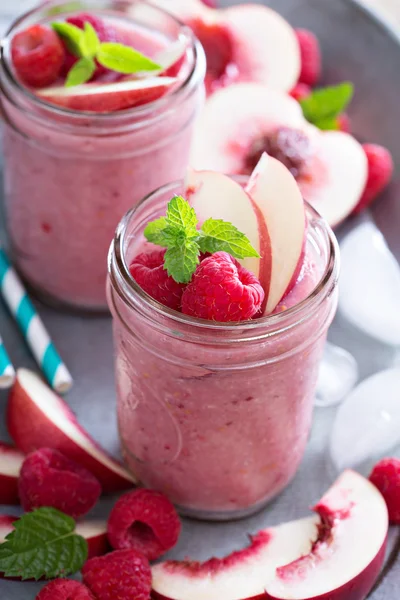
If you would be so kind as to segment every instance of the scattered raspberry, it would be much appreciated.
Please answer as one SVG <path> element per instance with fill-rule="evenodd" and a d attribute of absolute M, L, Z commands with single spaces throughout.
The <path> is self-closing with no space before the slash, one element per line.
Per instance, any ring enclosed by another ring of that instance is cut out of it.
<path fill-rule="evenodd" d="M 351 121 L 349 115 L 346 113 L 341 113 L 343 114 L 339 115 L 338 120 L 339 130 L 346 133 L 351 133 Z"/>
<path fill-rule="evenodd" d="M 96 600 L 149 600 L 151 588 L 151 570 L 147 559 L 141 554 L 135 550 L 120 550 L 111 553 L 105 556 L 88 560 L 82 569 L 83 581 L 95 596 Z"/>
<path fill-rule="evenodd" d="M 88 471 L 56 450 L 44 448 L 31 453 L 27 456 L 22 466 L 19 481 L 19 494 L 22 505 L 26 512 L 44 506 L 56 508 L 74 518 L 82 517 L 95 505 L 101 493 L 101 486 L 95 477 Z"/>
<path fill-rule="evenodd" d="M 145 489 L 138 489 L 124 495 L 118 500 L 111 513 L 108 523 L 108 535 L 110 543 L 116 549 L 133 549 L 143 554 L 150 561 L 158 558 L 177 544 L 181 528 L 180 520 L 174 507 L 171 503 L 163 494 Z"/>
<path fill-rule="evenodd" d="M 68 18 L 67 22 L 83 30 L 85 22 L 87 22 L 91 24 L 95 30 L 101 42 L 122 42 L 116 30 L 97 16 L 87 13 L 81 13 L 73 17 Z M 119 78 L 119 74 L 109 70 L 96 62 L 97 67 L 92 79 L 96 79 L 107 74 L 112 74 L 112 80 Z M 66 57 L 63 69 L 63 74 L 66 76 L 69 71 L 78 59 L 66 49 Z"/>
<path fill-rule="evenodd" d="M 386 502 L 388 509 L 390 522 L 397 525 L 400 525 L 400 460 L 395 458 L 386 458 L 376 464 L 369 478 L 372 483 L 376 486 L 383 496 Z"/>
<path fill-rule="evenodd" d="M 291 90 L 290 94 L 295 100 L 299 101 L 309 96 L 312 92 L 312 90 L 310 86 L 304 83 L 297 83 L 297 85 Z"/>
<path fill-rule="evenodd" d="M 364 192 L 358 204 L 353 211 L 353 214 L 358 214 L 373 202 L 378 195 L 384 190 L 391 180 L 393 172 L 393 159 L 389 151 L 385 147 L 373 144 L 364 144 L 363 147 L 368 160 L 368 178 Z"/>
<path fill-rule="evenodd" d="M 95 600 L 95 598 L 87 587 L 76 581 L 65 579 L 59 579 L 52 581 L 43 588 L 36 597 L 36 600 Z"/>
<path fill-rule="evenodd" d="M 301 59 L 301 71 L 299 81 L 312 87 L 316 85 L 321 75 L 321 65 L 322 63 L 320 46 L 317 38 L 313 33 L 308 30 L 302 29 L 297 29 L 295 30 L 300 47 Z"/>
<path fill-rule="evenodd" d="M 11 42 L 11 54 L 14 67 L 19 77 L 26 85 L 38 88 L 48 86 L 55 82 L 60 74 L 65 58 L 65 53 L 64 46 L 55 32 L 50 28 L 40 25 L 35 25 L 16 34 Z"/>
<path fill-rule="evenodd" d="M 135 257 L 130 266 L 130 272 L 132 276 L 145 292 L 162 304 L 174 310 L 180 310 L 182 294 L 185 286 L 176 282 L 172 277 L 168 276 L 167 271 L 163 268 L 165 249 L 151 251 L 147 253 L 145 252 Z"/>
<path fill-rule="evenodd" d="M 198 265 L 191 282 L 186 288 L 182 296 L 182 312 L 191 316 L 223 322 L 234 321 L 241 321 L 250 319 L 260 310 L 264 297 L 264 291 L 258 279 L 250 272 L 245 269 L 233 258 L 225 252 L 218 252 L 204 260 Z"/>

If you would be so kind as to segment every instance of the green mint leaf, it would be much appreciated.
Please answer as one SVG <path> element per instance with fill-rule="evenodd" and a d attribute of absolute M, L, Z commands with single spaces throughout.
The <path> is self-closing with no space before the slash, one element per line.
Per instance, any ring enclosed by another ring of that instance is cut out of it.
<path fill-rule="evenodd" d="M 329 118 L 321 120 L 315 123 L 315 124 L 320 130 L 327 131 L 331 130 L 336 131 L 340 129 L 340 127 L 339 122 L 337 117 L 333 117 L 335 118 Z"/>
<path fill-rule="evenodd" d="M 97 33 L 94 28 L 89 22 L 84 22 L 84 35 L 85 53 L 85 57 L 95 58 L 100 48 L 101 43 L 98 37 Z"/>
<path fill-rule="evenodd" d="M 161 70 L 162 67 L 141 53 L 132 48 L 118 43 L 106 42 L 101 44 L 97 56 L 98 62 L 103 66 L 114 71 L 125 74 L 132 74 L 137 72 Z"/>
<path fill-rule="evenodd" d="M 184 231 L 188 237 L 197 237 L 198 233 L 196 228 L 198 221 L 195 211 L 185 199 L 181 196 L 174 196 L 168 204 L 166 217 L 169 226 L 175 227 Z"/>
<path fill-rule="evenodd" d="M 259 257 L 258 253 L 251 244 L 248 238 L 233 225 L 227 222 L 210 218 L 204 222 L 201 229 L 202 234 L 198 241 L 201 251 L 213 253 L 220 251 L 224 251 L 239 259 L 250 257 Z"/>
<path fill-rule="evenodd" d="M 68 73 L 65 83 L 65 87 L 71 87 L 79 85 L 85 83 L 91 79 L 96 69 L 96 65 L 93 59 L 88 57 L 83 57 L 76 62 L 73 66 Z"/>
<path fill-rule="evenodd" d="M 327 123 L 333 124 L 333 120 L 337 118 L 347 107 L 353 97 L 354 89 L 353 83 L 345 82 L 336 86 L 332 86 L 319 89 L 313 92 L 307 97 L 300 101 L 304 116 L 310 122 L 316 125 Z"/>
<path fill-rule="evenodd" d="M 168 225 L 167 217 L 162 217 L 148 224 L 144 231 L 144 234 L 147 240 L 152 243 L 166 248 L 175 246 L 184 243 L 186 239 L 186 235 L 184 231 L 176 227 Z"/>
<path fill-rule="evenodd" d="M 180 246 L 174 246 L 166 251 L 164 259 L 164 267 L 172 278 L 179 283 L 189 283 L 199 261 L 199 244 L 194 240 L 186 240 L 186 243 Z"/>
<path fill-rule="evenodd" d="M 43 577 L 49 579 L 68 576 L 80 570 L 87 558 L 88 552 L 88 546 L 84 538 L 74 533 L 76 523 L 73 519 L 59 511 L 52 508 L 41 508 L 24 515 L 14 523 L 15 530 L 8 535 L 5 542 L 0 545 L 0 571 L 6 577 L 18 577 L 37 580 Z"/>
<path fill-rule="evenodd" d="M 65 22 L 53 22 L 51 25 L 53 29 L 63 40 L 65 42 L 68 49 L 71 53 L 78 57 L 82 57 L 85 56 L 85 34 L 83 30 L 76 26 L 72 24 Z"/>

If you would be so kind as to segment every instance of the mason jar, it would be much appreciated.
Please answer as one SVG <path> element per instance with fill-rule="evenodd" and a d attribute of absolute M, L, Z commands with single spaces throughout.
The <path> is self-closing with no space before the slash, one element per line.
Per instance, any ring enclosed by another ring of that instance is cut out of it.
<path fill-rule="evenodd" d="M 311 206 L 306 205 L 308 224 L 304 272 L 313 277 L 306 286 L 306 274 L 273 315 L 240 323 L 220 323 L 192 318 L 163 306 L 146 294 L 129 274 L 131 259 L 147 245 L 142 232 L 148 222 L 164 214 L 167 203 L 174 194 L 182 194 L 185 185 L 181 182 L 167 185 L 145 198 L 139 205 L 128 212 L 119 225 L 109 253 L 108 303 L 113 317 L 119 431 L 125 460 L 129 469 L 145 486 L 162 491 L 176 504 L 182 513 L 199 518 L 224 520 L 250 515 L 277 495 L 294 477 L 304 453 L 310 430 L 318 371 L 328 328 L 336 312 L 339 259 L 337 242 L 329 226 Z M 305 296 L 296 304 L 295 293 Z"/>
<path fill-rule="evenodd" d="M 76 3 L 51 1 L 24 15 L 13 24 L 2 44 L 0 68 L 0 89 L 4 126 L 4 176 L 6 215 L 10 249 L 16 266 L 30 286 L 45 300 L 58 304 L 92 310 L 103 310 L 107 307 L 105 289 L 107 251 L 116 226 L 125 212 L 145 195 L 159 186 L 183 177 L 187 167 L 194 119 L 202 103 L 204 92 L 205 57 L 201 46 L 188 28 L 160 9 L 143 1 L 81 0 Z M 47 103 L 20 84 L 14 75 L 10 62 L 10 41 L 16 33 L 36 23 L 49 24 L 56 18 L 61 20 L 80 12 L 90 13 L 113 20 L 127 28 L 134 25 L 151 41 L 151 36 L 160 36 L 169 43 L 181 40 L 186 43 L 187 73 L 174 91 L 153 102 L 130 109 L 111 113 L 93 113 L 73 111 Z"/>

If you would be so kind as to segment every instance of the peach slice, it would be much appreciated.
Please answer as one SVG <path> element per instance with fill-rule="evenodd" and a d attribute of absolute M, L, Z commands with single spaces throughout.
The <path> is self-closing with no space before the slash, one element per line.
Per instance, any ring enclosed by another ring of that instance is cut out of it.
<path fill-rule="evenodd" d="M 21 467 L 25 458 L 24 454 L 14 447 L 6 443 L 0 442 L 0 504 L 10 505 L 19 503 L 18 494 L 18 480 Z"/>
<path fill-rule="evenodd" d="M 293 98 L 279 91 L 273 91 L 265 86 L 255 83 L 241 83 L 219 91 L 209 98 L 196 124 L 190 164 L 196 169 L 216 170 L 232 174 L 244 173 L 249 175 L 264 150 L 285 163 L 295 176 L 303 196 L 326 218 L 331 226 L 335 226 L 350 214 L 358 202 L 364 190 L 368 174 L 367 160 L 362 147 L 350 134 L 334 131 L 322 132 L 305 120 L 299 105 Z"/>
<path fill-rule="evenodd" d="M 77 534 L 85 538 L 88 544 L 88 559 L 106 554 L 111 548 L 108 541 L 107 530 L 107 522 L 99 520 L 88 520 L 86 521 L 78 522 L 75 530 Z"/>
<path fill-rule="evenodd" d="M 59 86 L 38 90 L 37 94 L 42 100 L 70 110 L 103 113 L 112 112 L 131 108 L 155 101 L 164 95 L 177 80 L 173 77 L 151 77 L 139 79 L 132 79 L 111 83 L 89 83 L 71 87 Z"/>
<path fill-rule="evenodd" d="M 269 600 L 314 600 L 318 599 L 341 600 L 364 600 L 371 589 L 380 571 L 384 559 L 388 526 L 388 514 L 385 502 L 379 491 L 366 479 L 352 471 L 345 471 L 336 483 L 313 509 L 321 516 L 320 534 L 310 553 L 277 569 L 275 575 L 266 585 L 266 595 Z"/>
<path fill-rule="evenodd" d="M 10 515 L 0 515 L 0 544 L 4 543 L 7 535 L 13 531 L 14 529 L 13 523 L 19 519 L 19 517 Z"/>
<path fill-rule="evenodd" d="M 264 530 L 252 538 L 250 547 L 234 553 L 223 559 L 212 559 L 204 563 L 189 561 L 167 561 L 153 567 L 153 596 L 160 600 L 259 600 L 267 598 L 271 600 L 364 600 L 376 580 L 383 562 L 388 530 L 388 513 L 385 502 L 379 491 L 367 480 L 353 471 L 345 471 L 314 509 L 317 514 L 313 517 L 291 522 Z"/>
<path fill-rule="evenodd" d="M 293 283 L 296 272 L 298 274 L 302 263 L 301 258 L 304 254 L 304 243 L 306 232 L 306 219 L 303 199 L 296 181 L 287 168 L 280 162 L 264 153 L 252 174 L 245 189 L 258 208 L 264 220 L 268 233 L 271 257 L 270 270 L 270 281 L 264 314 L 271 314 Z"/>
<path fill-rule="evenodd" d="M 193 561 L 169 561 L 153 566 L 153 596 L 159 600 L 228 600 L 261 599 L 266 597 L 264 591 L 266 582 L 273 577 L 276 569 L 288 555 L 294 559 L 309 552 L 318 536 L 318 517 L 311 517 L 263 530 L 251 537 L 249 546 L 222 559 L 213 558 L 203 564 Z"/>
<path fill-rule="evenodd" d="M 7 419 L 8 431 L 19 449 L 26 453 L 39 449 L 45 445 L 52 448 L 57 449 L 86 468 L 97 477 L 101 484 L 104 492 L 112 492 L 129 488 L 134 485 L 135 480 L 122 465 L 105 452 L 79 425 L 75 416 L 65 402 L 57 395 L 33 372 L 26 369 L 18 369 L 16 381 L 10 393 L 7 410 Z"/>
<path fill-rule="evenodd" d="M 287 91 L 291 90 L 298 81 L 301 67 L 301 60 L 299 46 L 294 30 L 283 17 L 271 9 L 255 3 L 219 9 L 208 8 L 199 0 L 156 0 L 156 4 L 175 15 L 191 27 L 203 45 L 207 59 L 207 71 L 206 82 L 209 93 L 235 81 L 254 81 L 266 84 L 271 88 Z"/>
<path fill-rule="evenodd" d="M 186 197 L 195 210 L 201 224 L 208 218 L 221 219 L 231 223 L 247 236 L 253 246 L 262 258 L 247 258 L 240 262 L 257 276 L 265 289 L 269 289 L 270 257 L 269 239 L 267 235 L 262 236 L 260 227 L 263 223 L 262 215 L 258 215 L 254 203 L 242 187 L 232 179 L 220 173 L 209 171 L 197 171 L 189 170 L 186 181 Z"/>

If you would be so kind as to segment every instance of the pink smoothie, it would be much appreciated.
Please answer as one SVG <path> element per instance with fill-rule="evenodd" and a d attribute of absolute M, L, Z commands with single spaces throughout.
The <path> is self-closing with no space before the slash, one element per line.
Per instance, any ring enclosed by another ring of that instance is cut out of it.
<path fill-rule="evenodd" d="M 112 266 L 109 302 L 114 318 L 119 429 L 127 465 L 146 486 L 162 490 L 185 512 L 198 517 L 225 518 L 247 514 L 266 503 L 283 489 L 294 476 L 304 453 L 310 428 L 318 369 L 327 331 L 336 307 L 336 293 L 327 294 L 335 290 L 335 281 L 326 282 L 314 291 L 326 272 L 328 256 L 313 243 L 313 229 L 310 224 L 309 240 L 302 270 L 294 288 L 277 309 L 276 316 L 226 328 L 217 328 L 210 322 L 209 329 L 195 326 L 191 320 L 175 321 L 148 303 L 146 308 L 133 292 L 127 303 Z M 136 251 L 141 236 L 130 238 L 126 250 L 127 264 Z"/>
<path fill-rule="evenodd" d="M 3 64 L 0 68 L 2 99 L 6 123 L 4 127 L 5 187 L 8 232 L 15 262 L 26 279 L 41 295 L 59 303 L 87 309 L 105 309 L 106 258 L 110 240 L 122 215 L 146 194 L 165 183 L 182 177 L 186 171 L 193 121 L 203 98 L 202 82 L 204 67 L 202 55 L 195 57 L 198 50 L 189 39 L 187 54 L 174 89 L 158 101 L 118 113 L 90 115 L 58 108 L 42 102 L 18 85 Z M 152 56 L 182 35 L 180 25 L 169 23 L 168 34 L 125 20 L 119 24 L 114 18 L 113 25 L 120 28 L 138 49 Z M 26 26 L 33 20 L 40 21 L 41 13 L 39 8 L 37 14 L 28 18 Z"/>

